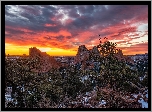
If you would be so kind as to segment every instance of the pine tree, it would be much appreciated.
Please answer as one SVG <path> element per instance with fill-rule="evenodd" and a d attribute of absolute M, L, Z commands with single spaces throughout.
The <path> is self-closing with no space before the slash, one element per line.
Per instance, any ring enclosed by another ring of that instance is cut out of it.
<path fill-rule="evenodd" d="M 100 73 L 103 78 L 100 79 L 102 79 L 101 82 L 105 86 L 107 86 L 109 84 L 111 85 L 109 86 L 115 90 L 134 91 L 133 90 L 133 89 L 136 90 L 136 88 L 129 83 L 127 82 L 133 82 L 131 83 L 137 84 L 138 76 L 137 71 L 131 69 L 127 66 L 125 61 L 119 59 L 116 55 L 117 55 L 119 50 L 117 49 L 116 48 L 117 43 L 111 43 L 113 42 L 106 41 L 105 43 L 101 43 L 97 46 L 99 50 L 102 55 L 100 61 L 101 59 L 101 69 Z"/>

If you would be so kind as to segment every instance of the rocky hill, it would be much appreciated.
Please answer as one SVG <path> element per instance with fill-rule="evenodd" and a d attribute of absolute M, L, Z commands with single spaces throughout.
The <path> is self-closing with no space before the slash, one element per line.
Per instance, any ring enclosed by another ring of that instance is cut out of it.
<path fill-rule="evenodd" d="M 80 47 L 79 45 L 78 51 L 76 55 L 76 61 L 80 61 L 79 62 L 88 60 L 91 56 L 101 56 L 99 51 L 97 47 L 95 45 L 92 49 L 88 50 L 85 46 L 86 45 L 81 45 Z"/>
<path fill-rule="evenodd" d="M 32 67 L 32 71 L 37 72 L 46 72 L 50 70 L 52 68 L 59 68 L 60 64 L 59 62 L 58 62 L 52 57 L 45 52 L 41 52 L 40 50 L 35 47 L 31 48 L 29 48 L 29 56 L 32 62 L 33 62 Z"/>
<path fill-rule="evenodd" d="M 81 45 L 80 47 L 79 45 L 78 51 L 75 58 L 76 62 L 80 62 L 85 61 L 89 58 L 90 53 L 89 50 L 84 46 L 86 45 Z"/>

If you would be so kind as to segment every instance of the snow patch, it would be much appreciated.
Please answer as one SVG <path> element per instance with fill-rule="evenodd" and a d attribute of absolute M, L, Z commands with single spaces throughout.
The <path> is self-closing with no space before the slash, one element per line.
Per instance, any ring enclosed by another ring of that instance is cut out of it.
<path fill-rule="evenodd" d="M 137 101 L 142 104 L 142 108 L 148 108 L 148 103 L 146 102 L 141 98 Z"/>
<path fill-rule="evenodd" d="M 137 98 L 138 94 L 133 94 L 134 97 Z"/>
<path fill-rule="evenodd" d="M 99 104 L 104 105 L 106 104 L 105 100 L 101 100 L 101 102 L 99 102 Z"/>
<path fill-rule="evenodd" d="M 144 77 L 139 77 L 141 82 L 142 80 L 143 82 Z"/>
<path fill-rule="evenodd" d="M 148 94 L 146 94 L 147 99 L 148 98 Z"/>

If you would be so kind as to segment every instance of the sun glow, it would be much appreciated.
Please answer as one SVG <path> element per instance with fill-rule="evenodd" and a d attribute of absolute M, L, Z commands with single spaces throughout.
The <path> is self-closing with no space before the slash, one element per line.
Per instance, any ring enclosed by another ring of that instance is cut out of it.
<path fill-rule="evenodd" d="M 42 47 L 37 46 L 36 48 L 38 48 L 41 52 L 45 52 L 51 56 L 75 56 L 76 55 L 76 51 L 72 50 L 71 48 L 71 50 L 67 50 L 58 48 L 54 48 Z M 23 55 L 24 54 L 29 55 L 29 48 L 33 47 L 35 47 L 31 45 L 25 46 L 19 46 L 8 43 L 5 43 L 5 53 L 11 55 Z"/>

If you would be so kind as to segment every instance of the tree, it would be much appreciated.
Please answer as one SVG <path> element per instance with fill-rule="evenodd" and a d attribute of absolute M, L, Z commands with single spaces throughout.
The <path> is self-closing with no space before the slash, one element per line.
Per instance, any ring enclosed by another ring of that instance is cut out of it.
<path fill-rule="evenodd" d="M 116 45 L 118 45 L 116 43 L 112 43 L 112 42 L 107 41 L 103 44 L 99 43 L 101 44 L 97 45 L 97 48 L 99 48 L 99 50 L 103 57 L 106 56 L 112 55 L 112 56 L 118 52 L 118 49 L 116 49 Z"/>
<path fill-rule="evenodd" d="M 101 78 L 101 83 L 106 86 L 106 85 L 110 84 L 110 88 L 111 87 L 115 90 L 122 90 L 129 91 L 133 90 L 133 88 L 131 89 L 132 86 L 130 87 L 131 84 L 129 84 L 125 81 L 130 81 L 136 84 L 138 77 L 137 71 L 130 69 L 126 64 L 124 60 L 121 60 L 117 57 L 118 53 L 118 51 L 120 50 L 116 49 L 116 43 L 111 43 L 113 42 L 106 41 L 105 43 L 101 44 L 101 43 L 97 46 L 99 50 L 102 55 L 101 60 L 101 69 L 100 73 L 103 78 Z M 127 87 L 126 82 L 130 88 L 128 89 L 127 89 L 126 85 Z"/>

